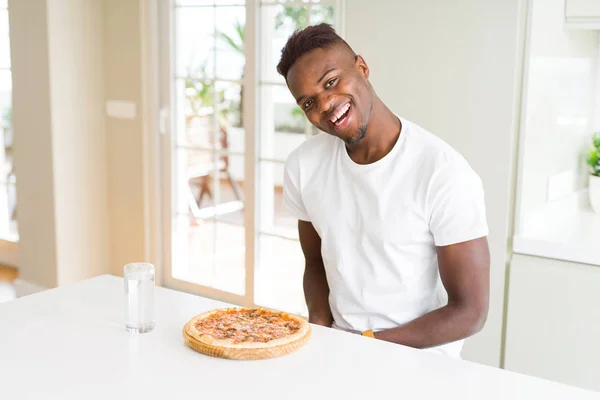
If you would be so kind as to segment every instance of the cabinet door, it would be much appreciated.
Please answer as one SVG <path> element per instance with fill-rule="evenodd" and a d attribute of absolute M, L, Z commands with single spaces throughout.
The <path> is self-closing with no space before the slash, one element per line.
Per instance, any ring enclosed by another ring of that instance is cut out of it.
<path fill-rule="evenodd" d="M 505 356 L 505 368 L 509 370 L 581 387 L 593 390 L 600 390 L 600 309 L 599 304 L 600 282 L 600 266 L 578 264 L 533 257 L 515 255 L 511 261 L 506 333 Z"/>
<path fill-rule="evenodd" d="M 566 0 L 566 18 L 600 18 L 600 0 Z"/>

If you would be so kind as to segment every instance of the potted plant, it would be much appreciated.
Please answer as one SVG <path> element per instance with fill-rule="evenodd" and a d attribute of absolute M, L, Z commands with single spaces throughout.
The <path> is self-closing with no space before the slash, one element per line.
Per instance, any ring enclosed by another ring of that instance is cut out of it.
<path fill-rule="evenodd" d="M 589 186 L 589 197 L 592 208 L 597 214 L 600 214 L 600 132 L 597 132 L 592 135 L 592 145 L 589 150 L 587 158 L 587 163 L 590 167 Z"/>

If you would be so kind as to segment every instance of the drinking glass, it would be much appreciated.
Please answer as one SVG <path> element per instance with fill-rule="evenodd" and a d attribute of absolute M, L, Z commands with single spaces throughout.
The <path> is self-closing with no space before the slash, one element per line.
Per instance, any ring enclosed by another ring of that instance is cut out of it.
<path fill-rule="evenodd" d="M 137 334 L 151 332 L 154 328 L 155 323 L 154 318 L 154 300 L 155 270 L 153 265 L 149 263 L 133 263 L 125 265 L 124 270 L 125 298 L 125 324 L 126 330 Z"/>

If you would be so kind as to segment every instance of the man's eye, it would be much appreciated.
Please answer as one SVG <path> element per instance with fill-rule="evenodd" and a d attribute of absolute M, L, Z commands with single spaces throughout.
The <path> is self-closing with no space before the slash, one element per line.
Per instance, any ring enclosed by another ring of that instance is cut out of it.
<path fill-rule="evenodd" d="M 336 80 L 336 78 L 333 78 L 326 82 L 326 83 L 325 87 L 328 88 L 333 85 L 333 84 Z"/>
<path fill-rule="evenodd" d="M 304 109 L 306 109 L 312 105 L 313 100 L 311 100 L 313 99 L 309 100 L 305 103 L 304 104 Z"/>

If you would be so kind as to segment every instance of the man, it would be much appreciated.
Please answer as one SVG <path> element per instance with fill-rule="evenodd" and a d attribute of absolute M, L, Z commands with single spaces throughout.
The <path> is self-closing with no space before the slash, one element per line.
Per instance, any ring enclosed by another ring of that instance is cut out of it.
<path fill-rule="evenodd" d="M 290 154 L 285 166 L 284 201 L 298 220 L 300 244 L 305 257 L 304 289 L 310 322 L 455 357 L 459 357 L 464 339 L 482 329 L 487 316 L 489 297 L 489 256 L 484 198 L 481 180 L 461 155 L 440 139 L 413 123 L 397 116 L 379 99 L 369 81 L 369 67 L 329 25 L 321 24 L 293 33 L 283 50 L 277 71 L 285 78 L 290 91 L 312 124 L 325 133 L 311 138 Z"/>

